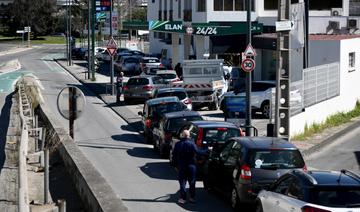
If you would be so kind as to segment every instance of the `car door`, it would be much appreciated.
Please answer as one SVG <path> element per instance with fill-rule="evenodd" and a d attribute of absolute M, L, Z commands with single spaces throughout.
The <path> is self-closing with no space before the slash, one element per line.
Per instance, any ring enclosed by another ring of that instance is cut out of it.
<path fill-rule="evenodd" d="M 242 147 L 240 143 L 236 142 L 234 142 L 231 146 L 231 148 L 227 157 L 223 164 L 223 172 L 222 176 L 223 180 L 222 189 L 226 195 L 231 195 L 232 190 L 234 185 L 234 175 L 238 175 L 237 174 L 235 170 L 236 166 L 239 162 L 239 158 L 243 157 L 242 156 Z"/>
<path fill-rule="evenodd" d="M 293 176 L 287 176 L 278 180 L 275 185 L 270 191 L 264 192 L 261 193 L 261 196 L 259 196 L 262 202 L 263 208 L 269 209 L 270 212 L 278 212 L 283 211 L 283 207 L 281 210 L 279 206 L 285 206 L 284 198 L 286 194 L 289 187 L 293 180 Z"/>
<path fill-rule="evenodd" d="M 162 119 L 156 124 L 154 124 L 153 133 L 153 138 L 155 143 L 156 141 L 157 146 L 160 146 L 161 138 L 162 131 L 163 129 L 163 125 L 164 119 Z"/>

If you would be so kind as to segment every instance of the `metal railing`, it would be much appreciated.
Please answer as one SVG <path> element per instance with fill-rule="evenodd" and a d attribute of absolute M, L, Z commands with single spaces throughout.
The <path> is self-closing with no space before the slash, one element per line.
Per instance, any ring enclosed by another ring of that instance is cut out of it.
<path fill-rule="evenodd" d="M 22 82 L 19 85 L 18 90 L 20 119 L 21 121 L 21 138 L 19 146 L 19 185 L 18 196 L 19 212 L 29 212 L 28 186 L 27 177 L 27 169 L 26 158 L 28 150 L 28 124 L 31 119 L 28 115 L 31 115 L 31 105 L 25 93 L 24 86 Z"/>

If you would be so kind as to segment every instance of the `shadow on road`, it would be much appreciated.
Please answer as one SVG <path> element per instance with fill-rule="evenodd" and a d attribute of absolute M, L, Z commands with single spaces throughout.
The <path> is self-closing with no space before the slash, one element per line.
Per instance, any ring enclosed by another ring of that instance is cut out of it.
<path fill-rule="evenodd" d="M 125 131 L 133 132 L 137 133 L 139 132 L 138 128 L 140 128 L 135 126 L 134 128 L 133 124 L 134 125 L 142 123 L 139 121 L 139 123 L 133 122 L 135 123 L 131 123 L 131 125 L 122 125 L 120 128 Z"/>
<path fill-rule="evenodd" d="M 6 157 L 5 152 L 6 138 L 8 130 L 10 120 L 10 116 L 12 103 L 12 97 L 14 93 L 15 92 L 8 94 L 5 99 L 5 102 L 1 110 L 0 115 L 0 143 L 0 174 L 4 165 Z"/>
<path fill-rule="evenodd" d="M 167 180 L 177 180 L 177 174 L 175 170 L 171 167 L 168 161 L 163 161 L 165 162 L 153 162 L 147 163 L 143 166 L 140 167 L 140 170 L 147 175 L 152 178 Z M 168 174 L 163 174 L 166 173 Z"/>
<path fill-rule="evenodd" d="M 125 142 L 138 143 L 145 143 L 143 136 L 142 136 L 138 134 L 134 134 L 124 133 L 125 134 L 112 135 L 111 137 L 113 140 Z"/>
<path fill-rule="evenodd" d="M 143 158 L 152 159 L 160 159 L 160 157 L 152 148 L 142 147 L 135 147 L 132 149 L 128 149 L 127 151 L 128 155 L 132 156 L 133 157 Z"/>

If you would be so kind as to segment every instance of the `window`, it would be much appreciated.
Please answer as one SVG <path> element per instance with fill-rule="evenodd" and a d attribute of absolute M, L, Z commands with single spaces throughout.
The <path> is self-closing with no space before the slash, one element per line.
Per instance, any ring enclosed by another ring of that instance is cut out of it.
<path fill-rule="evenodd" d="M 181 13 L 182 9 L 181 4 L 181 0 L 178 0 L 178 18 L 182 19 L 181 18 Z"/>
<path fill-rule="evenodd" d="M 246 5 L 247 0 L 214 0 L 214 11 L 246 11 L 247 8 Z M 254 9 L 254 0 L 251 0 L 251 7 L 252 11 L 256 11 Z"/>
<path fill-rule="evenodd" d="M 206 0 L 197 0 L 197 11 L 200 12 L 205 12 L 206 10 Z"/>
<path fill-rule="evenodd" d="M 242 157 L 241 145 L 240 144 L 236 142 L 229 154 L 228 158 L 227 159 L 224 164 L 225 165 L 235 166 L 237 161 Z"/>
<path fill-rule="evenodd" d="M 288 177 L 284 179 L 279 182 L 278 183 L 275 187 L 273 191 L 277 193 L 284 194 L 285 194 L 292 181 L 292 177 Z"/>
<path fill-rule="evenodd" d="M 355 67 L 355 52 L 351 52 L 350 54 L 349 52 L 349 71 L 354 71 Z"/>
<path fill-rule="evenodd" d="M 277 10 L 278 8 L 278 0 L 264 0 L 264 9 L 267 10 Z M 299 0 L 291 0 L 291 4 L 299 3 Z M 316 1 L 317 2 L 320 0 L 309 0 L 310 8 L 311 10 L 311 3 Z M 325 0 L 325 1 L 329 1 L 330 2 L 329 0 Z M 336 1 L 338 0 L 334 0 Z"/>
<path fill-rule="evenodd" d="M 299 181 L 294 179 L 294 180 L 291 184 L 288 190 L 288 191 L 287 195 L 293 198 L 300 199 L 298 200 L 303 200 L 304 198 L 304 194 L 300 184 L 301 183 L 297 182 Z"/>

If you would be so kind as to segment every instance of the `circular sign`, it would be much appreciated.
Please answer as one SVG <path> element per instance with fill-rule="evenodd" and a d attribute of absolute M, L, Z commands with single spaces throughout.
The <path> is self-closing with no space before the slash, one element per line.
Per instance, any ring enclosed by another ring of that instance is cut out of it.
<path fill-rule="evenodd" d="M 241 66 L 243 70 L 243 71 L 248 72 L 250 72 L 254 70 L 255 66 L 255 62 L 254 60 L 250 58 L 245 58 L 247 59 L 244 59 L 241 65 Z"/>
<path fill-rule="evenodd" d="M 82 91 L 78 88 L 73 86 L 69 86 L 62 89 L 58 95 L 57 100 L 57 106 L 60 113 L 64 118 L 69 120 L 71 115 L 70 111 L 72 111 L 73 119 L 75 120 L 83 113 L 86 102 L 85 97 Z"/>

